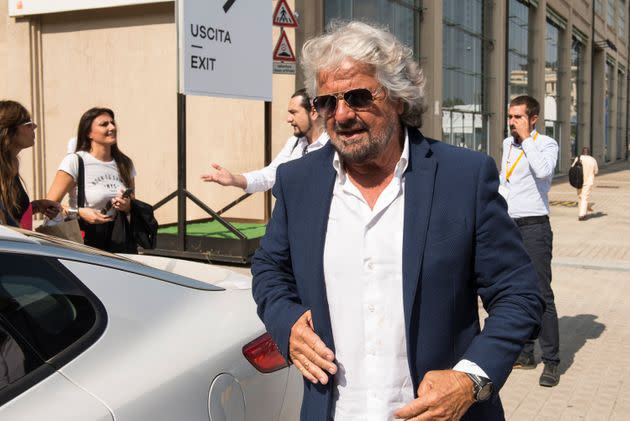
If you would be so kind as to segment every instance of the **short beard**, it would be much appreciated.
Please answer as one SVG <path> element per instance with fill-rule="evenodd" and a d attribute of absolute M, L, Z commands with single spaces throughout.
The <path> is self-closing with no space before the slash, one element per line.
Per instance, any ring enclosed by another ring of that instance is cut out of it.
<path fill-rule="evenodd" d="M 362 164 L 376 159 L 387 147 L 392 140 L 391 138 L 394 131 L 394 126 L 389 124 L 384 132 L 385 133 L 372 135 L 368 133 L 368 138 L 367 143 L 363 143 L 359 148 L 350 148 L 347 146 L 353 146 L 355 143 L 346 144 L 341 140 L 331 137 L 331 142 L 344 163 L 353 164 Z"/>

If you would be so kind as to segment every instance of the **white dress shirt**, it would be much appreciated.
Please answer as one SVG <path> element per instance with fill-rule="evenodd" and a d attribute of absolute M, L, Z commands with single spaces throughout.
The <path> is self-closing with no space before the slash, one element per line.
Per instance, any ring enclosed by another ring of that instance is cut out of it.
<path fill-rule="evenodd" d="M 313 152 L 325 146 L 329 138 L 325 130 L 314 142 L 309 145 L 306 137 L 300 137 L 299 139 L 294 136 L 290 137 L 280 152 L 269 165 L 261 169 L 249 172 L 243 173 L 243 175 L 247 181 L 247 185 L 245 189 L 246 193 L 262 192 L 271 189 L 275 183 L 277 167 L 283 163 L 302 157 L 306 153 Z"/>
<path fill-rule="evenodd" d="M 528 138 L 524 139 L 520 145 L 515 142 L 513 137 L 508 137 L 503 142 L 503 150 L 500 179 L 501 185 L 499 190 L 506 200 L 508 205 L 508 213 L 513 218 L 549 215 L 548 193 L 550 189 L 558 157 L 558 145 L 555 140 L 534 130 Z M 506 176 L 518 158 L 519 159 L 509 177 Z M 522 151 L 524 153 L 519 160 Z"/>
<path fill-rule="evenodd" d="M 336 152 L 332 163 L 337 173 L 330 210 L 324 250 L 324 275 L 338 369 L 334 377 L 333 410 L 335 420 L 380 421 L 393 419 L 392 412 L 414 400 L 414 390 L 407 358 L 402 286 L 402 258 L 405 182 L 404 174 L 409 158 L 409 139 L 406 135 L 402 155 L 396 166 L 393 179 L 380 195 L 371 209 L 356 186 L 348 178 Z M 454 368 L 488 377 L 475 363 L 463 360 Z"/>

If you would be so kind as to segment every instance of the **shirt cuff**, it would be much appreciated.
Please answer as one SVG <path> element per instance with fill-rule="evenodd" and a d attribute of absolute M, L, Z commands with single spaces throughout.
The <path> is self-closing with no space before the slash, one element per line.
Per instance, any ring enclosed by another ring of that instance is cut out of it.
<path fill-rule="evenodd" d="M 486 378 L 490 378 L 478 365 L 471 361 L 464 359 L 458 362 L 453 369 L 453 370 L 476 375 Z"/>
<path fill-rule="evenodd" d="M 242 174 L 246 181 L 247 185 L 246 186 L 243 190 L 247 193 L 253 193 L 256 191 L 253 189 L 255 182 L 255 178 L 253 174 L 249 173 L 244 173 Z"/>

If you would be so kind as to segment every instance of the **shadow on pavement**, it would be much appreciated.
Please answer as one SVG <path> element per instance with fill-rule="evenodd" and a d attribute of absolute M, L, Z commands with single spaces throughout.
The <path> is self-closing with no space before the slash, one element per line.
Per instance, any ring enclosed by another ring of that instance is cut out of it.
<path fill-rule="evenodd" d="M 595 213 L 587 214 L 585 220 L 593 219 L 602 217 L 607 216 L 607 213 L 601 212 L 593 212 Z"/>
<path fill-rule="evenodd" d="M 576 353 L 585 345 L 587 340 L 599 338 L 606 328 L 604 324 L 596 321 L 598 316 L 590 314 L 582 314 L 574 316 L 564 316 L 559 319 L 560 345 L 560 371 L 563 375 L 573 364 Z"/>

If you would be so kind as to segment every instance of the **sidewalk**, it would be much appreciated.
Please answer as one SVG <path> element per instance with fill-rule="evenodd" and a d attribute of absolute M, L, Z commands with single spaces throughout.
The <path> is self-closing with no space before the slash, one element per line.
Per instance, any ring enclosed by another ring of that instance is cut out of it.
<path fill-rule="evenodd" d="M 561 376 L 560 384 L 553 388 L 541 388 L 537 382 L 543 367 L 540 363 L 535 370 L 514 370 L 501 392 L 507 420 L 630 420 L 630 303 L 630 209 L 630 163 L 623 163 L 606 168 L 596 179 L 591 200 L 595 212 L 585 221 L 577 221 L 576 192 L 569 184 L 566 177 L 555 182 L 550 193 L 552 229 L 554 233 L 553 270 L 553 282 L 560 327 Z M 540 361 L 539 349 L 536 360 Z"/>

